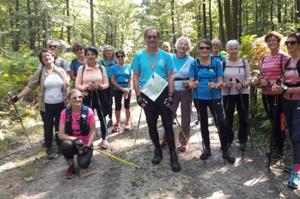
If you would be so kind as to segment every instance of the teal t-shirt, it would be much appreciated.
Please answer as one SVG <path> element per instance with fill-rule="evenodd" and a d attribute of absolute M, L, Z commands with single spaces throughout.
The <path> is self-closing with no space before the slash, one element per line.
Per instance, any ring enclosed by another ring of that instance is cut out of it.
<path fill-rule="evenodd" d="M 221 98 L 221 94 L 219 89 L 214 89 L 212 93 L 208 86 L 208 82 L 214 81 L 213 82 L 217 83 L 217 78 L 219 77 L 223 77 L 224 75 L 221 63 L 219 60 L 215 59 L 211 60 L 211 64 L 207 65 L 203 65 L 199 63 L 199 61 L 195 59 L 192 63 L 190 69 L 190 77 L 192 77 L 198 80 L 198 86 L 197 88 L 193 90 L 192 95 L 193 95 L 193 99 L 210 100 L 214 98 L 215 99 L 219 99 Z"/>
<path fill-rule="evenodd" d="M 218 53 L 218 55 L 216 56 L 213 55 L 211 51 L 210 56 L 210 58 L 213 59 L 217 59 L 221 62 L 224 62 L 226 58 L 222 53 Z"/>
<path fill-rule="evenodd" d="M 111 69 L 111 76 L 114 76 L 117 83 L 124 88 L 128 88 L 128 86 L 132 72 L 131 68 L 129 64 L 125 64 L 124 66 L 120 66 L 117 64 L 115 65 L 113 65 Z M 118 90 L 119 89 L 113 88 L 114 90 Z"/>
<path fill-rule="evenodd" d="M 108 78 L 112 77 L 111 76 L 111 69 L 113 65 L 117 64 L 117 61 L 115 60 L 102 60 L 98 63 L 104 66 L 105 67 Z"/>
<path fill-rule="evenodd" d="M 177 57 L 177 56 L 176 54 L 172 54 L 172 59 L 175 67 L 178 72 L 184 64 L 185 64 L 189 57 L 190 56 L 186 55 L 182 58 Z"/>
<path fill-rule="evenodd" d="M 158 50 L 157 54 L 152 54 L 148 55 L 146 49 L 142 49 L 142 50 L 136 53 L 133 60 L 132 65 L 132 70 L 135 72 L 139 72 L 140 76 L 139 83 L 140 81 L 140 86 L 143 86 L 150 77 L 152 77 L 153 72 L 154 72 L 161 77 L 167 81 L 168 81 L 167 72 L 172 71 L 173 71 L 174 67 L 171 56 L 170 54 L 160 49 Z M 153 63 L 153 69 L 151 66 Z"/>

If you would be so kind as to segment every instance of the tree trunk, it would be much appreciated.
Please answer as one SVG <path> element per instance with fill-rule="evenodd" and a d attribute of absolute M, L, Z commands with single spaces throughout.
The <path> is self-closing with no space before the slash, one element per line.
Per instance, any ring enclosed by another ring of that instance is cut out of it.
<path fill-rule="evenodd" d="M 19 27 L 20 29 L 19 18 L 19 10 L 20 4 L 19 0 L 16 0 L 15 3 L 15 24 L 14 37 L 13 41 L 12 46 L 13 51 L 17 51 L 19 50 L 20 34 Z"/>
<path fill-rule="evenodd" d="M 273 0 L 270 0 L 270 14 L 271 28 L 273 31 L 275 29 L 274 25 L 273 16 L 273 8 L 274 8 L 273 4 Z"/>
<path fill-rule="evenodd" d="M 212 16 L 212 12 L 211 8 L 212 4 L 211 0 L 209 0 L 209 30 L 210 30 L 209 34 L 210 40 L 212 40 L 213 34 L 213 27 Z"/>
<path fill-rule="evenodd" d="M 222 4 L 221 0 L 218 0 L 218 7 L 219 23 L 219 36 L 221 40 L 222 44 L 226 43 L 225 42 L 224 28 L 223 23 L 223 11 Z"/>
<path fill-rule="evenodd" d="M 204 38 L 207 38 L 207 27 L 206 12 L 206 0 L 203 0 L 202 3 L 203 17 L 203 30 Z"/>
<path fill-rule="evenodd" d="M 224 0 L 224 13 L 225 21 L 227 36 L 227 40 L 233 39 L 234 38 L 232 25 L 231 8 L 230 0 Z"/>
<path fill-rule="evenodd" d="M 239 19 L 238 31 L 239 29 L 238 34 L 239 38 L 241 37 L 243 32 L 242 19 L 243 5 L 243 0 L 239 0 L 239 5 L 238 14 L 239 12 L 238 16 L 239 14 L 238 21 Z"/>
<path fill-rule="evenodd" d="M 28 22 L 29 39 L 29 49 L 31 50 L 35 50 L 35 32 L 33 30 L 33 21 L 29 18 L 27 22 Z M 26 1 L 27 5 L 27 15 L 30 16 L 32 15 L 32 12 L 31 7 L 30 0 L 28 0 Z"/>
<path fill-rule="evenodd" d="M 238 16 L 239 0 L 234 0 L 236 1 L 232 1 L 232 21 L 233 31 L 233 35 L 234 39 L 237 39 L 238 37 L 238 23 L 239 25 Z"/>
<path fill-rule="evenodd" d="M 171 0 L 171 13 L 172 27 L 172 31 L 173 45 L 174 48 L 176 41 L 175 26 L 175 18 L 174 20 L 175 16 L 175 11 L 174 13 L 175 5 L 175 0 Z"/>
<path fill-rule="evenodd" d="M 258 5 L 257 2 L 258 4 L 257 0 L 255 0 L 255 31 L 258 32 Z"/>
<path fill-rule="evenodd" d="M 94 47 L 95 45 L 95 38 L 94 23 L 94 9 L 93 0 L 90 0 L 90 21 L 91 37 L 91 42 Z"/>
<path fill-rule="evenodd" d="M 197 24 L 196 22 L 197 32 L 197 39 L 198 41 L 201 37 L 201 24 L 200 26 L 201 22 L 201 3 L 198 2 L 198 0 L 195 0 L 195 5 L 196 3 L 195 10 L 196 16 L 196 20 Z"/>
<path fill-rule="evenodd" d="M 277 0 L 277 15 L 278 23 L 281 24 L 282 23 L 281 14 L 282 16 L 281 12 L 281 8 L 282 4 L 281 5 L 281 0 Z"/>
<path fill-rule="evenodd" d="M 67 27 L 67 40 L 70 45 L 71 43 L 71 27 L 69 24 Z M 69 2 L 70 4 L 69 0 L 66 0 L 66 14 L 69 19 L 70 15 L 70 5 Z"/>

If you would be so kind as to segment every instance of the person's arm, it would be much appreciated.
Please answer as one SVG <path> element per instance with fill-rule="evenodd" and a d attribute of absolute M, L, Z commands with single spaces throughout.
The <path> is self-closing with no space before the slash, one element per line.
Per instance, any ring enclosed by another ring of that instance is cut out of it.
<path fill-rule="evenodd" d="M 122 92 L 124 93 L 128 93 L 126 89 L 125 89 L 115 81 L 115 75 L 112 75 L 111 78 L 111 84 L 116 88 Z"/>
<path fill-rule="evenodd" d="M 84 65 L 79 68 L 75 82 L 75 88 L 79 89 L 81 91 L 85 91 L 87 90 L 87 86 L 84 86 L 83 83 L 83 78 L 82 74 L 83 76 L 83 71 Z"/>
<path fill-rule="evenodd" d="M 243 83 L 243 87 L 246 88 L 250 86 L 251 82 L 250 69 L 248 61 L 245 60 L 244 63 L 245 61 L 245 69 L 246 75 L 245 73 L 246 78 L 244 82 Z"/>
<path fill-rule="evenodd" d="M 136 96 L 140 96 L 141 94 L 139 86 L 139 79 L 140 75 L 139 72 L 135 71 L 133 73 L 133 87 L 135 91 L 136 95 Z"/>
<path fill-rule="evenodd" d="M 174 82 L 173 71 L 169 71 L 167 72 L 168 80 L 168 89 L 169 95 L 172 94 L 173 94 L 174 90 Z"/>

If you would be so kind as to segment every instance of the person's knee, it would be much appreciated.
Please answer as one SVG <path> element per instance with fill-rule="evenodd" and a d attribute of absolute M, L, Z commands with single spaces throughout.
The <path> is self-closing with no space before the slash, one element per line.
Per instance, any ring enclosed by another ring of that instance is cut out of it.
<path fill-rule="evenodd" d="M 90 164 L 92 159 L 93 154 L 93 150 L 90 148 L 86 148 L 83 153 L 84 154 L 79 155 L 78 158 L 78 166 L 83 169 L 87 168 Z"/>
<path fill-rule="evenodd" d="M 73 156 L 74 151 L 73 153 L 74 149 L 73 146 L 73 142 L 69 140 L 64 140 L 63 142 L 62 140 L 61 146 L 61 150 L 63 155 L 66 156 L 70 156 L 72 154 Z"/>

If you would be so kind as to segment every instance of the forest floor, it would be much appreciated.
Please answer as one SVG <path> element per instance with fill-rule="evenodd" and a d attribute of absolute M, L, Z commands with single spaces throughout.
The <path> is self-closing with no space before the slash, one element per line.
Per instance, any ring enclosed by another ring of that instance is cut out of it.
<path fill-rule="evenodd" d="M 154 152 L 149 138 L 144 113 L 142 116 L 138 138 L 134 147 L 136 127 L 140 109 L 135 106 L 132 114 L 134 119 L 132 131 L 115 134 L 110 134 L 108 139 L 112 149 L 106 151 L 136 164 L 141 168 L 133 168 L 112 159 L 95 150 L 92 166 L 76 175 L 70 180 L 64 179 L 64 175 L 67 168 L 67 164 L 61 154 L 56 160 L 46 161 L 44 150 L 41 146 L 43 138 L 41 133 L 34 133 L 37 131 L 41 132 L 41 123 L 37 123 L 39 127 L 30 135 L 34 150 L 32 151 L 25 139 L 7 152 L 1 151 L 0 162 L 0 198 L 6 199 L 11 198 L 51 198 L 97 198 L 106 199 L 111 198 L 115 199 L 130 198 L 176 198 L 180 199 L 201 198 L 231 198 L 235 199 L 258 198 L 269 199 L 284 198 L 300 198 L 300 189 L 292 190 L 286 187 L 289 175 L 283 172 L 280 162 L 273 162 L 270 174 L 266 167 L 266 156 L 257 150 L 252 150 L 250 145 L 242 161 L 241 154 L 238 149 L 236 142 L 233 147 L 233 154 L 236 158 L 236 163 L 232 165 L 228 164 L 224 165 L 220 150 L 219 140 L 214 125 L 210 125 L 210 137 L 212 149 L 212 157 L 205 163 L 199 159 L 201 149 L 199 127 L 192 123 L 190 146 L 185 153 L 177 153 L 183 170 L 177 174 L 170 170 L 168 149 L 164 149 L 162 162 L 158 165 L 152 166 L 151 161 Z M 179 128 L 175 124 L 174 128 L 177 136 Z M 163 131 L 160 124 L 160 135 Z M 193 111 L 193 121 L 196 115 Z"/>

